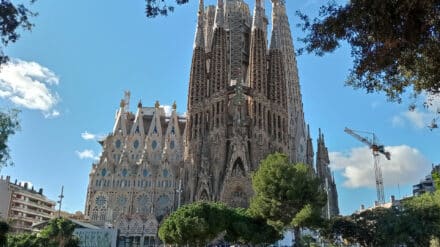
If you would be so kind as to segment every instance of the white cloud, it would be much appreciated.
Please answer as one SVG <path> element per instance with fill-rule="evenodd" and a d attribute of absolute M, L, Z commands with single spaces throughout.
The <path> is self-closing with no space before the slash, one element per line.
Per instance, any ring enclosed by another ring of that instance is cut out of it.
<path fill-rule="evenodd" d="M 401 116 L 397 115 L 395 116 L 393 116 L 392 120 L 391 120 L 393 128 L 394 127 L 403 127 L 405 125 L 405 121 Z"/>
<path fill-rule="evenodd" d="M 420 112 L 420 111 L 416 109 L 414 110 L 405 112 L 404 114 L 403 112 L 403 116 L 416 127 L 418 128 L 422 128 L 426 127 L 430 117 L 430 114 L 424 112 Z"/>
<path fill-rule="evenodd" d="M 417 149 L 404 145 L 399 146 L 394 146 L 386 147 L 386 151 L 391 152 L 391 160 L 387 160 L 384 156 L 380 155 L 380 165 L 382 169 L 383 178 L 384 182 L 384 186 L 391 186 L 417 183 L 421 179 L 425 177 L 430 171 L 431 164 Z M 375 188 L 375 183 L 374 166 L 372 153 L 369 147 L 352 148 L 349 153 L 332 152 L 329 154 L 332 168 L 338 170 L 342 170 L 342 173 L 345 178 L 344 186 L 349 188 L 368 187 Z"/>
<path fill-rule="evenodd" d="M 81 133 L 81 138 L 85 140 L 98 140 L 98 141 L 104 138 L 106 136 L 99 134 L 94 134 L 87 131 L 84 131 L 86 132 Z"/>
<path fill-rule="evenodd" d="M 430 94 L 426 96 L 426 97 L 428 104 L 428 109 L 430 112 L 440 114 L 440 96 L 438 95 L 436 95 Z"/>
<path fill-rule="evenodd" d="M 414 110 L 402 112 L 392 117 L 391 122 L 394 127 L 403 127 L 407 121 L 414 127 L 420 129 L 424 128 L 429 127 L 434 118 L 438 120 L 440 113 L 440 96 L 426 93 L 422 93 L 420 97 L 417 102 L 417 106 Z"/>
<path fill-rule="evenodd" d="M 86 131 L 82 133 L 81 132 L 81 137 L 85 140 L 93 140 L 97 138 L 97 135 L 90 133 Z"/>
<path fill-rule="evenodd" d="M 7 99 L 17 105 L 30 109 L 38 110 L 42 111 L 45 117 L 56 117 L 60 115 L 59 111 L 54 109 L 60 99 L 57 93 L 51 90 L 50 87 L 59 84 L 59 79 L 57 75 L 49 69 L 35 62 L 29 62 L 17 59 L 13 59 L 0 69 L 0 97 Z"/>
<path fill-rule="evenodd" d="M 97 160 L 99 159 L 99 155 L 96 155 L 94 151 L 92 150 L 86 149 L 82 151 L 76 151 L 76 153 L 80 159 L 90 159 Z"/>
<path fill-rule="evenodd" d="M 379 101 L 373 101 L 371 104 L 371 108 L 374 109 L 378 108 L 381 104 Z"/>

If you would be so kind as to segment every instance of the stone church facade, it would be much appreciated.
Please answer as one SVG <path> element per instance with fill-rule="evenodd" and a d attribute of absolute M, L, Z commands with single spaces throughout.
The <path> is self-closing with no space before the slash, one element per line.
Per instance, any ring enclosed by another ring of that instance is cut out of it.
<path fill-rule="evenodd" d="M 181 204 L 202 200 L 224 202 L 235 207 L 247 207 L 253 194 L 251 183 L 251 173 L 257 169 L 261 160 L 271 153 L 280 152 L 288 154 L 291 162 L 301 162 L 314 167 L 314 152 L 309 130 L 305 122 L 295 54 L 284 0 L 272 0 L 272 21 L 271 40 L 268 46 L 267 18 L 264 7 L 264 0 L 256 0 L 252 16 L 248 5 L 242 0 L 218 0 L 216 6 L 204 6 L 204 0 L 200 0 L 189 82 L 187 111 L 185 117 L 177 115 L 175 103 L 170 114 L 166 114 L 157 101 L 155 107 L 144 107 L 139 103 L 136 113 L 129 112 L 129 96 L 122 100 L 116 115 L 114 129 L 102 142 L 103 152 L 98 162 L 93 165 L 89 180 L 85 213 L 94 225 L 109 225 L 119 229 L 122 243 L 126 246 L 155 246 L 157 227 L 162 219 Z M 330 184 L 335 185 L 330 172 L 327 150 L 320 132 L 317 156 L 317 175 Z M 333 198 L 330 204 L 332 214 L 337 214 L 337 193 L 329 193 Z"/>
<path fill-rule="evenodd" d="M 104 227 L 112 227 L 119 230 L 119 246 L 156 246 L 158 242 L 157 237 L 157 231 L 160 221 L 178 206 L 179 200 L 176 190 L 179 186 L 178 178 L 183 162 L 183 135 L 181 131 L 185 129 L 185 119 L 176 114 L 176 105 L 174 104 L 170 115 L 166 115 L 164 110 L 158 103 L 153 107 L 143 107 L 141 103 L 138 103 L 136 114 L 128 111 L 129 93 L 121 102 L 115 118 L 115 124 L 112 132 L 100 142 L 102 146 L 103 151 L 98 162 L 93 165 L 89 177 L 85 213 L 93 224 Z"/>
<path fill-rule="evenodd" d="M 253 194 L 250 175 L 258 166 L 261 159 L 276 151 L 288 154 L 292 162 L 302 162 L 313 166 L 313 154 L 311 142 L 305 123 L 294 49 L 284 1 L 272 0 L 272 28 L 270 45 L 267 44 L 267 21 L 263 1 L 259 0 L 255 2 L 254 14 L 251 16 L 248 5 L 242 0 L 220 0 L 216 7 L 211 6 L 205 9 L 201 0 L 200 4 L 189 84 L 185 151 L 183 180 L 187 187 L 184 193 L 185 201 L 209 200 L 222 201 L 233 206 L 247 207 Z"/>

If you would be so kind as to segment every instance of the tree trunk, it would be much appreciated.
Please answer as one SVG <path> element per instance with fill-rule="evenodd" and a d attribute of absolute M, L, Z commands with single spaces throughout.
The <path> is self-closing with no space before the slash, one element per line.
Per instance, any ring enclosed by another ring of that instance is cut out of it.
<path fill-rule="evenodd" d="M 300 247 L 301 245 L 300 240 L 301 238 L 300 233 L 300 229 L 299 227 L 295 227 L 293 228 L 294 234 L 295 243 L 294 247 Z"/>

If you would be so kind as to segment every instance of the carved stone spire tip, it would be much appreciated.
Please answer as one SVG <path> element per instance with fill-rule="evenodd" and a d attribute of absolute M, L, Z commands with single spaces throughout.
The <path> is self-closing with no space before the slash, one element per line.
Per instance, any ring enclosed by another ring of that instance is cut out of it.
<path fill-rule="evenodd" d="M 217 5 L 215 17 L 215 26 L 218 27 L 222 27 L 224 23 L 224 5 L 223 0 L 217 0 Z"/>

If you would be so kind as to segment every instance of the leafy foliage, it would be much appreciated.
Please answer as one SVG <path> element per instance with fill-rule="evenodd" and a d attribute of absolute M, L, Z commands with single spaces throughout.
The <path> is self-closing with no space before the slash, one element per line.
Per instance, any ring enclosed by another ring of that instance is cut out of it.
<path fill-rule="evenodd" d="M 258 245 L 259 244 L 269 244 L 273 243 L 282 238 L 281 233 L 271 226 L 267 224 L 266 220 L 260 217 L 256 217 L 252 215 L 249 211 L 242 208 L 229 208 L 226 212 L 229 216 L 228 223 L 226 227 L 226 231 L 225 240 L 231 243 L 246 244 Z"/>
<path fill-rule="evenodd" d="M 435 189 L 438 190 L 440 190 L 440 174 L 437 172 L 435 170 L 432 174 L 432 177 Z"/>
<path fill-rule="evenodd" d="M 167 16 L 169 12 L 173 12 L 174 10 L 174 6 L 167 3 L 171 1 L 172 0 L 146 0 L 146 16 L 150 18 L 153 18 L 159 16 Z M 175 2 L 179 5 L 186 4 L 190 0 L 175 0 Z"/>
<path fill-rule="evenodd" d="M 51 220 L 47 226 L 41 231 L 40 236 L 43 238 L 48 239 L 49 246 L 74 247 L 79 245 L 79 241 L 73 234 L 75 228 L 75 224 L 71 221 L 67 219 L 63 218 L 56 218 Z"/>
<path fill-rule="evenodd" d="M 436 94 L 440 92 L 440 75 L 438 71 L 440 67 L 440 2 L 436 0 L 352 0 L 343 5 L 338 5 L 333 1 L 329 1 L 328 5 L 322 6 L 319 16 L 312 21 L 306 15 L 299 13 L 303 21 L 301 25 L 302 29 L 308 32 L 306 36 L 301 39 L 306 45 L 301 51 L 312 52 L 321 56 L 328 52 L 333 52 L 344 41 L 351 45 L 354 64 L 346 84 L 358 88 L 362 88 L 370 92 L 378 91 L 385 92 L 388 99 L 400 102 L 402 94 L 408 89 L 413 90 L 417 94 L 424 92 Z"/>
<path fill-rule="evenodd" d="M 0 110 L 0 170 L 2 166 L 6 166 L 12 164 L 11 160 L 10 162 L 10 157 L 8 143 L 8 138 L 16 132 L 20 127 L 18 116 L 19 111 L 17 110 L 12 110 L 8 112 L 1 112 Z"/>
<path fill-rule="evenodd" d="M 324 233 L 330 240 L 335 241 L 337 240 L 339 236 L 342 236 L 347 243 L 358 243 L 362 246 L 389 246 L 392 244 L 397 244 L 401 243 L 399 237 L 395 237 L 393 233 L 396 229 L 394 228 L 398 220 L 397 211 L 394 209 L 376 208 L 371 210 L 366 210 L 359 213 L 356 213 L 350 216 L 340 217 L 336 217 L 330 220 L 330 230 L 324 231 Z"/>
<path fill-rule="evenodd" d="M 281 238 L 280 233 L 266 223 L 264 219 L 252 217 L 246 210 L 240 208 L 234 209 L 219 203 L 198 202 L 191 204 L 185 205 L 174 212 L 164 221 L 159 230 L 159 236 L 165 243 L 170 244 L 197 246 L 203 246 L 220 236 L 223 236 L 225 240 L 235 243 L 249 244 L 271 243 Z"/>
<path fill-rule="evenodd" d="M 384 208 L 380 207 L 356 213 L 350 216 L 340 217 L 336 217 L 330 220 L 327 228 L 323 230 L 323 235 L 327 237 L 329 240 L 334 241 L 341 236 L 347 243 L 358 243 L 362 246 L 398 246 L 404 244 L 407 246 L 430 246 L 430 241 L 436 242 L 434 237 L 440 236 L 440 192 L 433 194 L 427 193 L 417 197 L 406 199 L 401 207 Z"/>
<path fill-rule="evenodd" d="M 299 228 L 304 227 L 318 227 L 322 221 L 320 212 L 322 208 L 326 203 L 326 196 L 320 185 L 320 181 L 317 177 L 313 176 L 313 172 L 309 166 L 302 164 L 290 164 L 286 155 L 278 153 L 275 153 L 262 160 L 259 168 L 253 175 L 252 182 L 255 194 L 252 199 L 250 209 L 253 214 L 268 220 L 269 224 L 275 227 L 279 230 L 284 230 L 288 227 L 294 227 L 297 233 Z"/>
<path fill-rule="evenodd" d="M 72 234 L 75 228 L 75 224 L 69 220 L 64 218 L 56 218 L 49 221 L 48 225 L 38 234 L 28 234 L 8 235 L 8 247 L 79 247 L 79 239 Z"/>
<path fill-rule="evenodd" d="M 30 31 L 33 26 L 29 19 L 37 15 L 22 4 L 16 4 L 9 0 L 0 0 L 0 37 L 2 46 L 0 46 L 0 65 L 8 61 L 8 57 L 3 52 L 4 47 L 11 43 L 16 42 L 20 36 L 19 32 L 18 32 L 20 28 Z M 30 0 L 31 3 L 33 3 L 37 0 Z"/>
<path fill-rule="evenodd" d="M 37 236 L 37 234 L 33 234 L 25 233 L 26 234 L 9 235 L 8 238 L 8 247 L 46 247 L 46 239 Z"/>

